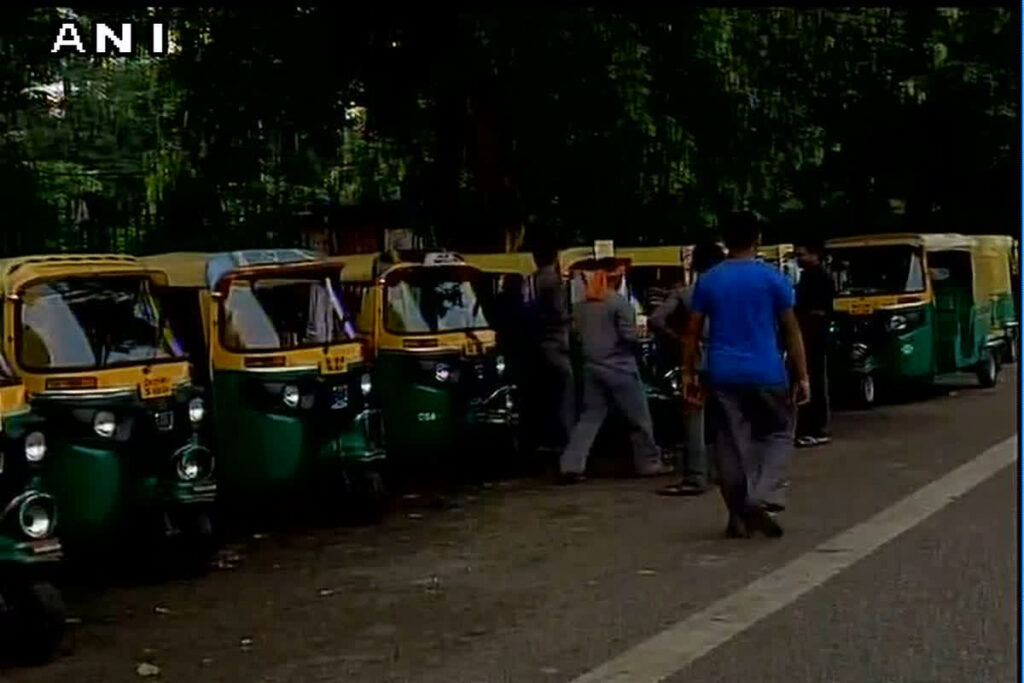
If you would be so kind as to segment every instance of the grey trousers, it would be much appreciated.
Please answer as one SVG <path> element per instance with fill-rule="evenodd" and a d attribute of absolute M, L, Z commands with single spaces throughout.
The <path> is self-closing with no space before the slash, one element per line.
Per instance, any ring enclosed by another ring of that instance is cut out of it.
<path fill-rule="evenodd" d="M 634 463 L 638 472 L 644 472 L 660 465 L 660 453 L 654 438 L 653 424 L 647 400 L 639 374 L 636 370 L 631 372 L 588 363 L 584 366 L 583 387 L 583 408 L 582 413 L 572 432 L 568 445 L 561 456 L 560 467 L 562 473 L 584 473 L 586 462 L 595 439 L 611 408 L 616 409 L 626 420 L 629 427 Z"/>
<path fill-rule="evenodd" d="M 729 512 L 740 515 L 746 507 L 769 505 L 785 506 L 784 480 L 793 455 L 794 411 L 786 389 L 751 386 L 714 387 L 709 393 L 708 408 L 714 433 L 713 448 L 721 480 L 721 491 Z"/>

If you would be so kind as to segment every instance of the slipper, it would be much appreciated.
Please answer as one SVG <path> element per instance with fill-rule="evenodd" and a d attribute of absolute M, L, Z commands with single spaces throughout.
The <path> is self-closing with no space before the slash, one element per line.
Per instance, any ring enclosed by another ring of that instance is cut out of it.
<path fill-rule="evenodd" d="M 669 485 L 657 490 L 656 493 L 663 496 L 690 497 L 696 496 L 705 493 L 708 489 L 686 482 L 675 484 Z"/>
<path fill-rule="evenodd" d="M 802 436 L 795 439 L 795 446 L 799 448 L 811 447 L 815 446 L 819 444 L 819 440 L 817 438 L 809 436 Z"/>

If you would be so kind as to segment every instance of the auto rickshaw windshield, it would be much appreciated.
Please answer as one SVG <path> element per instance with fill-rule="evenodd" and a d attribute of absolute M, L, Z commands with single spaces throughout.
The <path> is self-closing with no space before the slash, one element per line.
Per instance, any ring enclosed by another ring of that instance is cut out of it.
<path fill-rule="evenodd" d="M 879 295 L 923 292 L 926 287 L 921 249 L 910 245 L 888 245 L 882 246 L 848 247 L 833 249 L 831 267 L 838 296 Z"/>
<path fill-rule="evenodd" d="M 17 345 L 20 362 L 27 368 L 43 370 L 72 370 L 95 369 L 154 362 L 186 359 L 185 352 L 166 319 L 162 316 L 157 298 L 151 291 L 149 279 L 143 276 L 112 276 L 91 278 L 72 278 L 42 282 L 25 287 L 20 296 L 20 328 Z"/>
<path fill-rule="evenodd" d="M 287 350 L 348 342 L 356 339 L 354 320 L 339 293 L 342 291 L 336 272 L 311 273 L 307 271 L 301 274 L 256 276 L 233 279 L 221 301 L 222 342 L 227 349 L 237 351 Z"/>
<path fill-rule="evenodd" d="M 388 275 L 386 287 L 385 326 L 392 333 L 407 334 L 449 332 L 488 329 L 490 324 L 483 312 L 472 281 L 475 271 L 464 267 L 431 266 L 419 268 L 403 268 Z"/>

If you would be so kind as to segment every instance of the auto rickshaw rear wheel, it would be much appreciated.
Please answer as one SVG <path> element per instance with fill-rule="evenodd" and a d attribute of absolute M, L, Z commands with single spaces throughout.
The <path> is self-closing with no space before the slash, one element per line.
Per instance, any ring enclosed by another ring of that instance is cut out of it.
<path fill-rule="evenodd" d="M 990 348 L 985 350 L 982 360 L 980 361 L 976 372 L 980 385 L 985 388 L 991 388 L 995 386 L 997 382 L 999 366 L 994 350 Z"/>
<path fill-rule="evenodd" d="M 28 664 L 43 664 L 51 659 L 59 646 L 65 630 L 66 614 L 61 592 L 49 581 L 38 580 L 12 583 L 0 588 L 0 615 L 3 619 L 3 646 L 10 649 L 11 656 L 20 662 Z"/>

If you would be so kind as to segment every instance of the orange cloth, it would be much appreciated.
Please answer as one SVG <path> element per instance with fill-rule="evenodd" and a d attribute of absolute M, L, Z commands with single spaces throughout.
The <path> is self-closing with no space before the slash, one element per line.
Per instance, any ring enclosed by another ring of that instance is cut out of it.
<path fill-rule="evenodd" d="M 592 301 L 602 301 L 607 297 L 608 289 L 607 273 L 602 270 L 596 270 L 585 274 L 586 282 L 586 299 Z"/>

